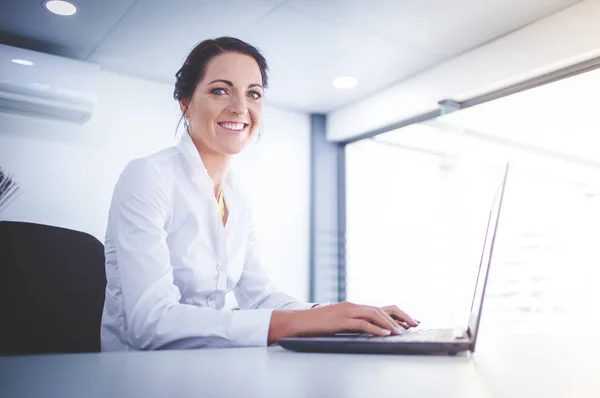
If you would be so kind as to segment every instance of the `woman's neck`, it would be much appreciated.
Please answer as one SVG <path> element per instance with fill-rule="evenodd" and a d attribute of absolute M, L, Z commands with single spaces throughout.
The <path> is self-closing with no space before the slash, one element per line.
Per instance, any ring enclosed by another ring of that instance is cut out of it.
<path fill-rule="evenodd" d="M 203 163 L 206 170 L 214 185 L 214 193 L 216 197 L 219 193 L 227 175 L 232 156 L 206 151 L 199 151 Z"/>
<path fill-rule="evenodd" d="M 213 151 L 195 140 L 193 140 L 201 159 L 208 174 L 213 183 L 215 197 L 218 195 L 227 176 L 229 170 L 229 166 L 233 157 L 232 155 L 227 155 Z"/>

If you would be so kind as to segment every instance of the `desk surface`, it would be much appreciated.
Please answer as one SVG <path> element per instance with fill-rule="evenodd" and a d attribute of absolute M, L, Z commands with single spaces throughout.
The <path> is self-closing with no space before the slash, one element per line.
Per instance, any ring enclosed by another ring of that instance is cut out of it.
<path fill-rule="evenodd" d="M 591 342 L 599 336 L 566 341 L 561 345 L 557 344 L 560 339 L 556 337 L 513 336 L 492 338 L 480 342 L 476 353 L 453 357 L 344 354 L 313 354 L 289 352 L 279 347 L 150 352 L 0 357 L 0 397 L 7 398 L 136 397 L 266 397 L 373 397 L 458 397 L 463 398 L 508 397 L 543 397 L 600 398 L 600 365 L 594 362 L 600 355 L 600 344 Z"/>

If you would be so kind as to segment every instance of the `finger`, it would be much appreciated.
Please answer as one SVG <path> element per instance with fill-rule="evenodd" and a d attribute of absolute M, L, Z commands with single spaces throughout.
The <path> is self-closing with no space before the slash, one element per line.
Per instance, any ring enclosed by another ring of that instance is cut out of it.
<path fill-rule="evenodd" d="M 378 307 L 371 307 L 374 309 L 379 313 L 389 322 L 392 327 L 396 329 L 395 331 L 399 333 L 402 330 L 398 330 L 398 325 L 395 319 L 392 318 L 391 315 L 390 315 L 382 309 Z"/>
<path fill-rule="evenodd" d="M 409 326 L 414 327 L 418 325 L 418 323 L 407 314 L 396 306 L 386 306 L 388 307 L 383 307 L 383 310 L 389 314 L 394 318 L 398 320 L 402 321 L 408 324 Z"/>
<path fill-rule="evenodd" d="M 383 319 L 389 326 L 385 327 L 386 329 L 390 329 L 391 327 L 391 331 L 395 334 L 397 334 L 401 332 L 402 331 L 398 329 L 398 326 L 395 320 L 387 313 L 380 308 L 379 307 L 365 306 L 366 307 L 370 309 L 383 318 Z"/>
<path fill-rule="evenodd" d="M 347 329 L 352 330 L 356 330 L 375 335 L 380 336 L 389 336 L 392 332 L 388 329 L 382 328 L 366 320 L 362 319 L 350 319 L 347 323 Z"/>
<path fill-rule="evenodd" d="M 399 333 L 398 326 L 394 320 L 388 315 L 383 311 L 382 312 L 379 308 L 366 306 L 360 306 L 355 310 L 355 314 L 353 317 L 362 319 L 370 322 L 382 328 L 389 330 L 395 334 Z"/>
<path fill-rule="evenodd" d="M 401 327 L 405 329 L 409 329 L 411 327 L 408 324 L 402 321 L 396 321 L 397 324 L 401 326 Z"/>

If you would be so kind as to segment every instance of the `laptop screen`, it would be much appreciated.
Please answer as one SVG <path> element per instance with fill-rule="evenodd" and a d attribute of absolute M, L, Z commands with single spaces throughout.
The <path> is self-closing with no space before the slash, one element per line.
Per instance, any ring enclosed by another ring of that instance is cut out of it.
<path fill-rule="evenodd" d="M 468 326 L 469 334 L 475 342 L 481 315 L 481 311 L 483 304 L 489 269 L 491 261 L 499 217 L 501 209 L 508 170 L 508 163 L 507 165 L 502 182 L 495 196 L 489 215 L 484 243 L 475 290 L 472 303 Z"/>

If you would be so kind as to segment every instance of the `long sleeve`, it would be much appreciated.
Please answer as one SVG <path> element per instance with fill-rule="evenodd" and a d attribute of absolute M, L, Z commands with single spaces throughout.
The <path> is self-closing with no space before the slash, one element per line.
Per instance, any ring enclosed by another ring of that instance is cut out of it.
<path fill-rule="evenodd" d="M 164 348 L 185 348 L 243 346 L 266 346 L 271 315 L 271 309 L 257 309 L 242 311 L 225 311 L 181 303 L 181 290 L 175 285 L 165 227 L 170 214 L 169 189 L 157 167 L 149 160 L 144 159 L 131 162 L 122 174 L 116 186 L 110 211 L 107 235 L 111 237 L 116 259 L 118 279 L 123 302 L 127 344 L 138 350 L 148 350 Z M 255 298 L 255 292 L 251 289 L 250 297 Z"/>
<path fill-rule="evenodd" d="M 315 304 L 311 303 L 302 302 L 295 298 L 284 293 L 277 291 L 276 287 L 270 281 L 263 269 L 259 253 L 258 242 L 250 212 L 248 210 L 248 235 L 247 248 L 244 267 L 240 280 L 234 291 L 236 298 L 241 309 L 259 309 L 259 308 L 287 310 L 299 310 L 312 308 Z"/>

